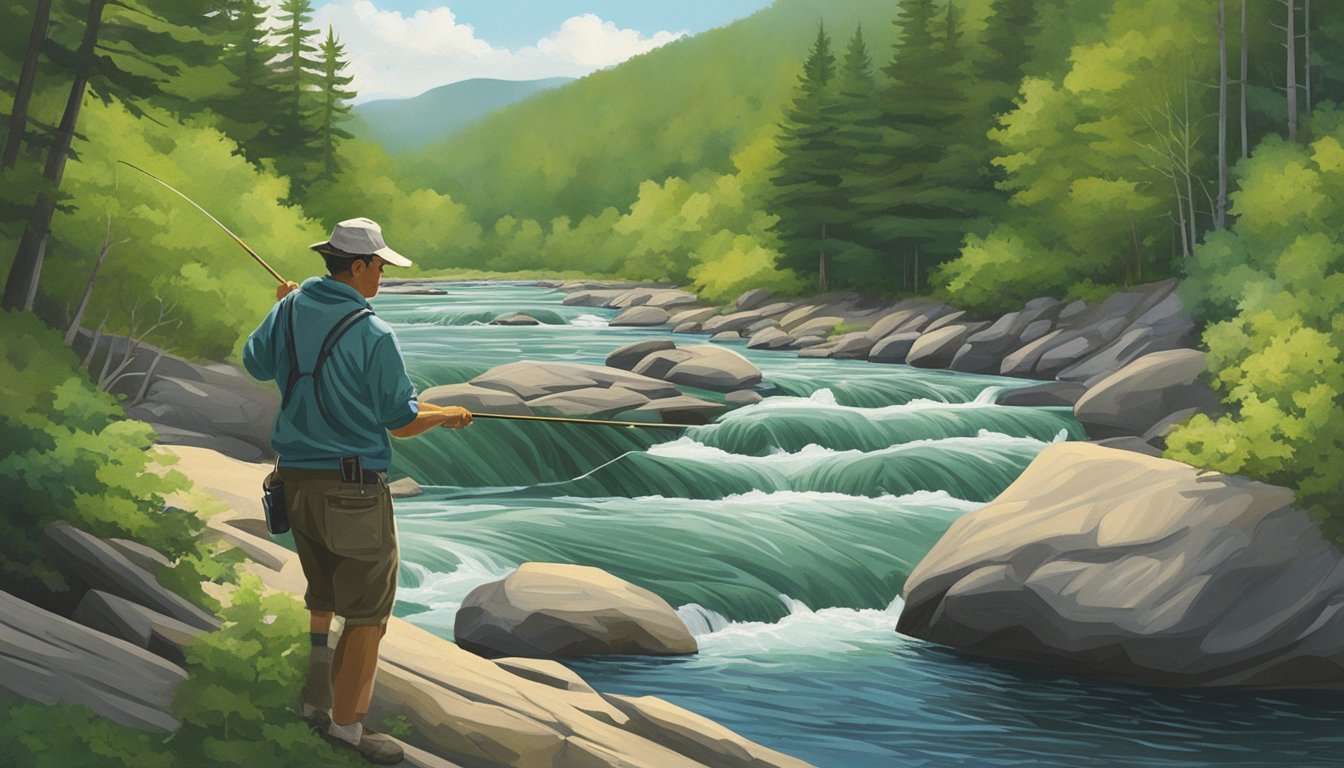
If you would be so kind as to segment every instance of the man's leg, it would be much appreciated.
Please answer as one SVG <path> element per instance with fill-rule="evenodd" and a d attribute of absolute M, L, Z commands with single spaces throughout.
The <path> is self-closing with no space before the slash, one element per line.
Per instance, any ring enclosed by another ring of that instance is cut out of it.
<path fill-rule="evenodd" d="M 361 719 L 369 709 L 378 659 L 378 650 L 384 629 L 381 625 L 347 625 L 343 631 L 335 653 L 333 684 L 333 720 L 340 725 L 349 725 Z"/>
<path fill-rule="evenodd" d="M 314 725 L 321 725 L 323 720 L 332 708 L 332 677 L 333 653 L 327 642 L 333 615 L 332 611 L 322 611 L 312 610 L 310 614 L 310 630 L 311 648 L 306 683 L 301 695 L 302 716 Z"/>

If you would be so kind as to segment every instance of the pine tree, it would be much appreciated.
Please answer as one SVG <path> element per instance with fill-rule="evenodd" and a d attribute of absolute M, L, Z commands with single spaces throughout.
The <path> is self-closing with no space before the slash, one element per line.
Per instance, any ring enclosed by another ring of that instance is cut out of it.
<path fill-rule="evenodd" d="M 276 117 L 272 130 L 267 155 L 276 159 L 277 168 L 290 179 L 295 188 L 301 188 L 321 173 L 320 95 L 322 79 L 321 62 L 312 58 L 318 49 L 310 42 L 319 32 L 307 26 L 311 22 L 313 10 L 311 0 L 283 0 L 279 8 L 280 56 L 270 64 L 278 81 L 281 111 Z"/>
<path fill-rule="evenodd" d="M 780 218 L 774 228 L 782 240 L 781 265 L 805 275 L 816 274 L 822 291 L 829 287 L 828 261 L 835 253 L 829 230 L 842 214 L 838 202 L 841 177 L 836 167 L 839 154 L 836 138 L 834 81 L 836 62 L 824 24 L 819 24 L 818 34 L 803 68 L 793 103 L 787 114 L 778 143 L 781 155 L 772 180 L 774 186 L 769 209 Z"/>
<path fill-rule="evenodd" d="M 986 28 L 981 39 L 984 56 L 977 66 L 978 80 L 988 91 L 984 96 L 990 115 L 1003 114 L 1011 109 L 1024 76 L 1029 74 L 1036 58 L 1035 43 L 1039 35 L 1036 3 L 1032 0 L 994 0 L 991 5 Z"/>
<path fill-rule="evenodd" d="M 872 287 L 876 276 L 881 275 L 885 266 L 881 260 L 880 243 L 874 241 L 869 232 L 863 227 L 863 211 L 852 199 L 861 186 L 857 182 L 864 160 L 878 150 L 882 136 L 882 113 L 877 101 L 877 84 L 861 25 L 851 38 L 838 73 L 836 105 L 833 110 L 838 154 L 838 170 L 842 178 L 840 190 L 843 216 L 838 217 L 834 227 L 835 235 L 845 246 L 836 253 L 836 272 L 852 277 L 854 283 Z M 891 281 L 877 280 L 878 287 L 896 287 Z"/>
<path fill-rule="evenodd" d="M 351 108 L 349 103 L 357 94 L 347 88 L 353 80 L 351 76 L 340 74 L 349 65 L 344 56 L 344 48 L 335 37 L 333 29 L 329 27 L 327 36 L 320 49 L 323 65 L 322 95 L 323 100 L 320 129 L 324 173 L 328 177 L 334 176 L 337 171 L 336 149 L 339 140 L 353 138 L 352 134 L 342 129 L 339 123 L 347 119 Z"/>
<path fill-rule="evenodd" d="M 280 54 L 279 48 L 269 41 L 270 32 L 266 27 L 266 8 L 260 0 L 230 0 L 224 12 L 226 41 L 221 60 L 232 78 L 230 94 L 210 105 L 224 118 L 222 127 L 242 148 L 245 155 L 255 163 L 274 147 L 269 140 L 272 127 L 278 124 L 282 102 L 278 77 L 268 64 Z"/>

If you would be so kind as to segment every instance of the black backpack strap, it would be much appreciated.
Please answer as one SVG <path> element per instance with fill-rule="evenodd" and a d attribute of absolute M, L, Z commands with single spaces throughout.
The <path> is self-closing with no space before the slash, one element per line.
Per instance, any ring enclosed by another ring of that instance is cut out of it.
<path fill-rule="evenodd" d="M 320 349 L 311 374 L 313 378 L 314 396 L 321 414 L 328 424 L 332 423 L 320 394 L 320 383 L 323 367 L 337 343 L 344 334 L 364 318 L 375 314 L 371 308 L 363 307 L 349 313 L 340 319 L 331 329 L 324 340 Z"/>

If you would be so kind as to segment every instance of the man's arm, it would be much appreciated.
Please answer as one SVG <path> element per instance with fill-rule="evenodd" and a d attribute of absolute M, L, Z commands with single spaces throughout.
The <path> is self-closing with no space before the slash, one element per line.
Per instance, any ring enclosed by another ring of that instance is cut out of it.
<path fill-rule="evenodd" d="M 439 406 L 427 403 L 420 403 L 416 418 L 408 424 L 398 429 L 389 430 L 390 434 L 399 438 L 410 438 L 436 427 L 443 426 L 456 429 L 466 427 L 472 423 L 472 414 L 464 408 L 453 406 Z"/>

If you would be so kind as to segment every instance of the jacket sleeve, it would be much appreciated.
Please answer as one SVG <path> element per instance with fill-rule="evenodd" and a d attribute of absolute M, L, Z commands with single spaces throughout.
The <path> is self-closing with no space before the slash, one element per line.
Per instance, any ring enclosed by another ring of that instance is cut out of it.
<path fill-rule="evenodd" d="M 276 303 L 268 314 L 249 337 L 243 348 L 243 364 L 249 374 L 259 381 L 267 381 L 276 379 L 277 361 L 276 355 L 282 350 L 275 337 L 280 309 L 287 302 L 281 301 Z"/>
<path fill-rule="evenodd" d="M 407 374 L 403 357 L 395 335 L 390 332 L 376 339 L 373 349 L 370 374 L 371 400 L 377 420 L 385 428 L 390 430 L 399 429 L 414 421 L 420 410 L 414 387 Z"/>

